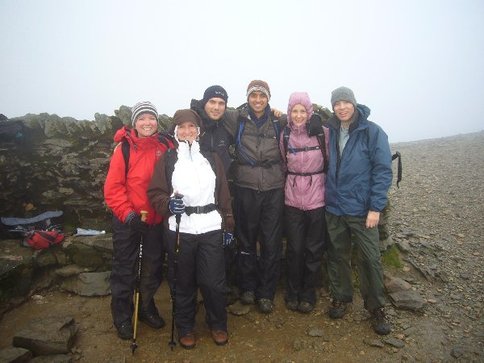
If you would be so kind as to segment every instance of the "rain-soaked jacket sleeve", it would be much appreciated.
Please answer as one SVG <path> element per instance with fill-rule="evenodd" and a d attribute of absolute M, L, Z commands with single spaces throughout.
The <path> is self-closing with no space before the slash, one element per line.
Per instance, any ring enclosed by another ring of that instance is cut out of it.
<path fill-rule="evenodd" d="M 115 216 L 121 221 L 124 222 L 129 214 L 134 211 L 134 207 L 128 198 L 126 183 L 127 180 L 126 175 L 126 168 L 124 158 L 122 152 L 121 143 L 119 143 L 114 150 L 104 186 L 104 196 L 106 204 L 112 211 Z"/>
<path fill-rule="evenodd" d="M 171 215 L 168 206 L 172 190 L 171 182 L 168 181 L 166 175 L 166 162 L 168 153 L 165 153 L 162 158 L 159 159 L 155 165 L 153 175 L 150 183 L 148 187 L 147 193 L 150 203 L 157 213 L 162 215 L 167 216 Z"/>

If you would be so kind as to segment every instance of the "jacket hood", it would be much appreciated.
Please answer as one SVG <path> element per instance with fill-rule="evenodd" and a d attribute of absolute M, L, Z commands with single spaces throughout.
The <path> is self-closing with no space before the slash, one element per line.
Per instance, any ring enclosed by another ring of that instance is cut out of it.
<path fill-rule="evenodd" d="M 118 143 L 126 139 L 127 140 L 131 138 L 131 135 L 135 134 L 134 130 L 130 128 L 127 126 L 123 126 L 123 127 L 117 130 L 114 136 L 114 142 Z"/>
<path fill-rule="evenodd" d="M 139 138 L 135 130 L 127 126 L 123 126 L 123 127 L 117 130 L 114 136 L 114 142 L 119 143 L 125 140 L 132 146 L 136 144 L 141 144 L 146 142 L 150 143 L 152 141 L 143 141 L 146 140 L 158 140 L 159 136 L 159 132 L 156 132 L 152 135 L 148 137 Z"/>

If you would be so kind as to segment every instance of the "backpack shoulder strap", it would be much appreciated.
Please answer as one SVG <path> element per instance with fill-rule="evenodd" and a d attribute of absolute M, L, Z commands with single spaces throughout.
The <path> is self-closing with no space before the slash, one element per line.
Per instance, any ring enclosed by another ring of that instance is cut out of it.
<path fill-rule="evenodd" d="M 323 157 L 323 172 L 326 173 L 327 173 L 328 167 L 328 160 L 326 147 L 325 138 L 324 128 L 321 133 L 317 134 L 317 138 Z"/>
<path fill-rule="evenodd" d="M 392 161 L 396 159 L 398 159 L 397 172 L 397 186 L 399 189 L 399 183 L 401 182 L 402 178 L 402 166 L 401 153 L 397 151 L 396 153 L 392 155 Z"/>
<path fill-rule="evenodd" d="M 245 126 L 245 121 L 241 115 L 239 115 L 237 119 L 237 126 L 235 138 L 235 147 L 238 148 L 241 144 L 241 139 Z"/>
<path fill-rule="evenodd" d="M 281 133 L 281 124 L 279 120 L 280 119 L 273 119 L 272 121 L 275 132 L 277 142 L 278 141 L 279 141 Z"/>
<path fill-rule="evenodd" d="M 125 140 L 124 139 L 121 143 L 122 152 L 125 164 L 125 173 L 127 177 L 129 166 L 130 150 L 130 146 L 128 142 Z"/>
<path fill-rule="evenodd" d="M 289 126 L 286 125 L 284 128 L 283 133 L 283 139 L 284 153 L 284 157 L 286 157 L 288 148 L 288 144 L 290 133 L 291 130 L 290 130 Z"/>

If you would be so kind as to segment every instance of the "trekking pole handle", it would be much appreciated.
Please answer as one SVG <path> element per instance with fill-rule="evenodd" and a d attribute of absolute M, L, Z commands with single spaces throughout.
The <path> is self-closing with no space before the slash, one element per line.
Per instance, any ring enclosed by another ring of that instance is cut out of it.
<path fill-rule="evenodd" d="M 148 211 L 142 210 L 140 212 L 141 216 L 141 220 L 142 222 L 146 222 L 148 215 Z"/>
<path fill-rule="evenodd" d="M 179 225 L 181 220 L 181 214 L 177 214 L 176 213 L 175 218 L 177 225 Z M 177 192 L 175 192 L 174 197 L 176 199 L 181 199 L 183 198 L 183 194 L 181 194 Z"/>

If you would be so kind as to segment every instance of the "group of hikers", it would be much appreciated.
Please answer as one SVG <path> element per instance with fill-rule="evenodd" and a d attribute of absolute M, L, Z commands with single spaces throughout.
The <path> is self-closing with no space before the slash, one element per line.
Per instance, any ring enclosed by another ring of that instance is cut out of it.
<path fill-rule="evenodd" d="M 196 346 L 195 323 L 198 290 L 202 296 L 206 314 L 205 319 L 214 342 L 221 346 L 228 342 L 227 314 L 226 310 L 228 284 L 236 284 L 241 304 L 256 305 L 260 313 L 269 314 L 274 310 L 274 299 L 280 275 L 284 236 L 286 240 L 285 304 L 287 309 L 310 314 L 316 304 L 324 250 L 327 249 L 327 273 L 332 301 L 327 315 L 333 319 L 342 319 L 353 298 L 351 259 L 352 247 L 356 248 L 360 291 L 375 332 L 382 335 L 389 334 L 392 328 L 384 313 L 385 302 L 378 230 L 380 216 L 387 203 L 387 193 L 392 181 L 391 154 L 387 136 L 379 126 L 368 120 L 370 108 L 357 103 L 353 91 L 346 87 L 336 88 L 331 95 L 332 115 L 325 123 L 315 111 L 307 92 L 295 92 L 290 95 L 286 115 L 270 107 L 271 92 L 268 83 L 253 79 L 246 88 L 247 102 L 236 109 L 227 109 L 228 95 L 223 87 L 216 85 L 206 89 L 201 100 L 192 100 L 190 108 L 176 111 L 168 132 L 158 132 L 158 111 L 152 103 L 145 101 L 132 106 L 132 127 L 125 126 L 116 132 L 114 139 L 118 144 L 113 153 L 104 188 L 105 201 L 113 213 L 113 257 L 111 282 L 113 322 L 121 339 L 133 339 L 133 314 L 138 305 L 133 302 L 134 291 L 139 287 L 139 320 L 156 330 L 166 325 L 158 311 L 153 297 L 161 283 L 165 252 L 168 260 L 168 279 L 173 305 L 173 317 L 180 345 L 189 350 Z M 229 254 L 232 249 L 236 251 L 235 259 Z"/>

